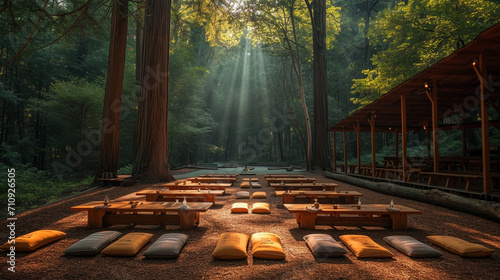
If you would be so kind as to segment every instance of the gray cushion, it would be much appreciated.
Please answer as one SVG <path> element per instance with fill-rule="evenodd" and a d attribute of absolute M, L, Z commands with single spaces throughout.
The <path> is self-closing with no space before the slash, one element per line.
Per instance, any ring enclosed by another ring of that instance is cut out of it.
<path fill-rule="evenodd" d="M 389 245 L 395 248 L 399 251 L 411 257 L 438 257 L 442 256 L 442 253 L 431 247 L 413 238 L 413 237 L 401 235 L 402 236 L 388 236 L 383 238 Z"/>
<path fill-rule="evenodd" d="M 146 250 L 143 255 L 148 258 L 175 258 L 177 257 L 187 241 L 188 235 L 180 233 L 168 233 L 163 235 L 151 245 L 151 247 Z"/>
<path fill-rule="evenodd" d="M 122 235 L 122 233 L 115 231 L 103 231 L 94 233 L 75 243 L 69 247 L 63 253 L 67 255 L 80 256 L 84 256 L 95 255 L 99 253 L 108 245 Z"/>
<path fill-rule="evenodd" d="M 236 198 L 238 199 L 245 198 L 250 198 L 250 193 L 247 191 L 238 191 L 236 194 Z"/>
<path fill-rule="evenodd" d="M 333 237 L 327 234 L 310 234 L 303 237 L 307 244 L 307 245 L 311 250 L 314 255 L 318 257 L 340 257 L 344 256 L 347 252 L 338 242 L 333 239 Z"/>

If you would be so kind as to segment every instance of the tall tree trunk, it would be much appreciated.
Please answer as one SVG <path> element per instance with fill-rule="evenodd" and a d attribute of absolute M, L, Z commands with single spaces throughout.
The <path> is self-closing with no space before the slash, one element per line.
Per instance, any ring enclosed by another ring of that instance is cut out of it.
<path fill-rule="evenodd" d="M 134 177 L 146 182 L 174 181 L 174 177 L 170 174 L 168 159 L 168 105 L 169 49 L 170 17 L 171 1 L 146 0 L 146 14 L 145 12 L 143 67 L 141 83 L 141 91 L 138 116 L 138 142 L 133 173 Z"/>
<path fill-rule="evenodd" d="M 139 84 L 140 83 L 142 75 L 142 70 L 143 62 L 142 64 L 143 46 L 143 29 L 144 21 L 143 23 L 144 16 L 144 12 L 145 0 L 143 0 L 137 4 L 137 9 L 135 18 L 136 20 L 136 80 Z"/>
<path fill-rule="evenodd" d="M 327 83 L 326 50 L 326 0 L 317 0 L 313 1 L 312 5 L 306 0 L 306 3 L 310 13 L 313 31 L 313 60 L 314 82 L 313 88 L 314 90 L 314 126 L 313 149 L 312 158 L 314 167 L 322 170 L 326 170 L 330 163 L 329 159 L 330 149 L 328 128 L 328 116 Z"/>
<path fill-rule="evenodd" d="M 103 172 L 111 172 L 116 175 L 118 166 L 120 127 L 120 116 L 122 100 L 122 92 L 125 60 L 127 35 L 128 15 L 128 0 L 113 0 L 113 7 L 111 33 L 108 63 L 108 68 L 103 110 L 98 166 L 96 174 L 96 178 L 100 177 Z"/>

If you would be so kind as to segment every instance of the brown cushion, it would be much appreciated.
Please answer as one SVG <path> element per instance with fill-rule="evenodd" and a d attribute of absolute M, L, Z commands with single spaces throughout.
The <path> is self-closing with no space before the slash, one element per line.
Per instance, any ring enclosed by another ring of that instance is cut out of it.
<path fill-rule="evenodd" d="M 391 258 L 394 256 L 392 253 L 375 242 L 367 236 L 361 235 L 343 235 L 339 237 L 345 245 L 355 254 L 357 258 Z"/>
<path fill-rule="evenodd" d="M 249 236 L 245 234 L 239 233 L 230 232 L 228 233 L 224 233 L 219 236 L 219 239 L 215 249 L 212 255 L 214 258 L 227 260 L 234 259 L 241 259 L 247 257 L 247 247 Z"/>
<path fill-rule="evenodd" d="M 427 236 L 430 242 L 447 250 L 451 252 L 459 255 L 465 257 L 486 257 L 492 254 L 495 251 L 492 249 L 490 249 L 482 245 L 474 243 L 471 243 L 462 239 L 450 236 Z"/>
<path fill-rule="evenodd" d="M 262 214 L 266 214 L 270 213 L 270 207 L 268 203 L 257 202 L 259 203 L 254 203 L 252 206 L 252 210 L 251 210 L 253 214 L 258 213 Z"/>
<path fill-rule="evenodd" d="M 13 245 L 8 243 L 8 242 L 1 246 L 2 250 L 9 251 L 11 246 L 13 246 L 17 252 L 28 252 L 33 251 L 45 245 L 63 238 L 66 236 L 66 233 L 60 231 L 52 230 L 39 230 L 21 236 L 14 239 Z"/>
<path fill-rule="evenodd" d="M 135 232 L 133 233 L 129 233 L 122 237 L 118 240 L 107 247 L 102 251 L 102 254 L 113 256 L 135 256 L 146 244 L 153 236 L 153 234 L 145 233 Z"/>
<path fill-rule="evenodd" d="M 232 213 L 248 213 L 248 203 L 233 203 L 231 210 Z"/>
<path fill-rule="evenodd" d="M 251 236 L 252 250 L 252 256 L 257 258 L 272 259 L 283 259 L 286 257 L 281 244 L 281 240 L 279 236 L 275 234 L 271 233 L 256 233 Z"/>
<path fill-rule="evenodd" d="M 255 192 L 252 194 L 252 198 L 255 199 L 263 199 L 267 198 L 267 196 L 265 192 L 264 192 L 258 191 L 260 192 Z"/>

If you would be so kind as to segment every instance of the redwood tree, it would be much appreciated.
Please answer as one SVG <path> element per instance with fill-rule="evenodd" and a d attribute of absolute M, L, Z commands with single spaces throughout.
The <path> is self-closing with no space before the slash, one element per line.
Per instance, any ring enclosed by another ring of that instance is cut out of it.
<path fill-rule="evenodd" d="M 116 174 L 118 166 L 119 143 L 120 129 L 120 117 L 122 98 L 122 93 L 125 59 L 126 49 L 128 18 L 128 0 L 113 0 L 111 33 L 108 62 L 108 67 L 104 103 L 102 117 L 101 135 L 99 147 L 99 159 L 96 177 L 100 177 L 103 172 L 112 172 Z"/>
<path fill-rule="evenodd" d="M 327 78 L 326 55 L 326 0 L 315 0 L 311 3 L 307 0 L 305 0 L 310 14 L 313 31 L 313 67 L 314 83 L 313 87 L 314 95 L 314 110 L 313 115 L 314 119 L 313 146 L 312 158 L 314 167 L 324 170 L 329 166 L 330 145 L 329 144 L 327 98 Z"/>
<path fill-rule="evenodd" d="M 173 181 L 173 177 L 170 173 L 168 161 L 168 102 L 169 52 L 170 20 L 171 0 L 146 0 L 145 23 L 143 33 L 143 62 L 140 98 L 138 117 L 137 148 L 134 165 L 133 176 L 145 182 Z"/>

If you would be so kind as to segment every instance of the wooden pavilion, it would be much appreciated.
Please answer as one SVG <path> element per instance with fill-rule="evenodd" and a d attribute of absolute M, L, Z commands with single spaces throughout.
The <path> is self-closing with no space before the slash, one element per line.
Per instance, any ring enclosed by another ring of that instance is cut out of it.
<path fill-rule="evenodd" d="M 355 132 L 357 136 L 357 164 L 350 166 L 353 173 L 357 167 L 357 172 L 372 176 L 378 176 L 384 169 L 380 162 L 376 162 L 375 133 L 393 133 L 395 137 L 395 156 L 392 160 L 392 168 L 399 170 L 402 180 L 407 181 L 412 170 L 412 161 L 407 155 L 407 132 L 412 131 L 427 131 L 427 157 L 418 163 L 428 168 L 426 173 L 431 180 L 433 175 L 446 176 L 447 184 L 456 177 L 463 177 L 468 180 L 475 178 L 482 181 L 482 189 L 484 193 L 491 193 L 493 189 L 498 190 L 499 186 L 498 180 L 498 147 L 490 147 L 490 127 L 500 129 L 500 114 L 498 102 L 500 98 L 500 23 L 481 33 L 470 43 L 423 71 L 397 86 L 376 100 L 333 125 L 330 129 L 333 133 L 333 164 L 335 172 L 340 165 L 343 172 L 349 172 L 346 154 L 346 132 Z M 462 149 L 460 158 L 445 159 L 439 157 L 439 142 L 438 135 L 439 130 L 462 130 Z M 371 135 L 372 165 L 361 165 L 360 150 L 360 136 L 361 132 L 369 132 Z M 481 148 L 476 156 L 471 156 L 467 149 L 466 136 L 467 129 L 481 128 Z M 336 156 L 336 132 L 343 132 L 343 147 L 344 163 L 337 164 Z M 463 168 L 444 168 L 440 161 L 463 162 Z M 401 135 L 401 158 L 398 154 L 399 135 Z M 490 114 L 494 110 L 498 118 L 492 121 Z M 475 113 L 473 121 L 466 117 L 471 112 Z M 476 169 L 472 168 L 475 162 Z"/>

